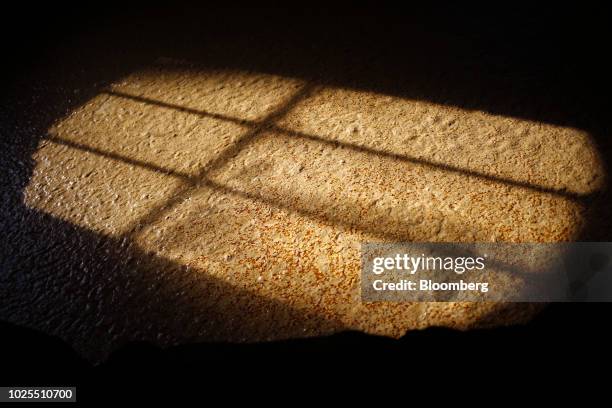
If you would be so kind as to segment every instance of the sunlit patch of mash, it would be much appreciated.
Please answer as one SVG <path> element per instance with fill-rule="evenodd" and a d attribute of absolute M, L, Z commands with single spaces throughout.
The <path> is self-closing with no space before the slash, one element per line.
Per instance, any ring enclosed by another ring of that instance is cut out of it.
<path fill-rule="evenodd" d="M 584 206 L 580 200 L 602 187 L 605 173 L 589 135 L 581 130 L 371 93 L 310 84 L 303 81 L 253 72 L 196 70 L 183 67 L 168 68 L 163 65 L 125 77 L 54 125 L 36 153 L 37 166 L 24 195 L 27 205 L 82 227 L 110 236 L 126 236 L 145 250 L 255 292 L 343 322 L 344 326 L 397 337 L 408 329 L 437 324 L 466 327 L 490 310 L 486 305 L 361 304 L 359 296 L 360 241 L 562 241 L 575 239 L 583 224 Z M 270 338 L 283 336 L 270 321 Z"/>

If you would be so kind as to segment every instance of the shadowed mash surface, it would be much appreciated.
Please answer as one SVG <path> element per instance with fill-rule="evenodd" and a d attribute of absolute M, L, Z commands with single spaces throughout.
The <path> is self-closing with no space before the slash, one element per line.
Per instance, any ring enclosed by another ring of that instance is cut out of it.
<path fill-rule="evenodd" d="M 26 204 L 89 230 L 119 238 L 125 237 L 140 248 L 187 267 L 180 279 L 193 283 L 204 274 L 261 296 L 289 304 L 336 321 L 346 328 L 399 337 L 407 330 L 432 325 L 468 326 L 491 306 L 456 304 L 361 304 L 359 288 L 360 242 L 377 240 L 396 241 L 505 241 L 522 242 L 571 240 L 582 225 L 582 209 L 572 197 L 590 194 L 601 185 L 603 173 L 587 133 L 578 130 L 375 94 L 322 86 L 290 78 L 238 71 L 198 71 L 180 67 L 169 68 L 161 60 L 156 67 L 124 77 L 54 126 L 35 154 L 37 165 L 25 194 Z M 271 317 L 267 322 L 212 334 L 216 340 L 257 340 L 295 337 L 297 328 Z M 204 306 L 211 302 L 224 302 L 222 293 L 201 292 L 187 283 L 183 295 Z M 266 314 L 266 306 L 255 303 L 241 311 L 245 316 Z M 306 334 L 326 334 L 334 327 L 321 327 Z"/>
<path fill-rule="evenodd" d="M 165 345 L 193 341 L 256 341 L 328 334 L 349 328 L 398 338 L 408 330 L 440 325 L 458 328 L 525 321 L 538 306 L 459 303 L 419 304 L 365 303 L 360 302 L 360 243 L 368 241 L 550 242 L 576 240 L 586 223 L 588 199 L 605 186 L 605 168 L 589 132 L 558 121 L 545 121 L 437 101 L 454 97 L 436 86 L 436 72 L 406 71 L 404 89 L 418 89 L 414 97 L 343 85 L 341 81 L 326 81 L 325 75 L 292 75 L 305 65 L 289 68 L 282 54 L 271 51 L 252 67 L 277 64 L 279 69 L 251 69 L 231 63 L 221 66 L 158 55 L 99 88 L 46 129 L 32 155 L 33 166 L 20 199 L 25 206 L 13 219 L 37 219 L 8 233 L 17 248 L 7 270 L 25 275 L 4 298 L 3 317 L 58 334 L 89 356 L 98 356 L 129 340 L 149 340 Z M 332 79 L 345 69 L 351 81 L 373 67 L 352 62 L 349 56 L 345 67 L 338 63 L 327 72 Z M 43 234 L 55 237 L 42 246 L 34 241 Z M 29 262 L 43 252 L 48 257 L 31 267 Z M 249 46 L 237 47 L 249 59 Z M 287 43 L 287 56 L 295 45 Z M 206 50 L 198 56 L 206 63 Z M 73 89 L 73 97 L 85 90 Z M 420 91 L 430 98 L 417 98 Z"/>

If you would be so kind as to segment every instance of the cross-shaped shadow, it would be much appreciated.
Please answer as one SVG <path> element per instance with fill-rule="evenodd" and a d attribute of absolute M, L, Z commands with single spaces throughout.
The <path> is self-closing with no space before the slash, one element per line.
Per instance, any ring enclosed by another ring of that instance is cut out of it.
<path fill-rule="evenodd" d="M 304 208 L 291 207 L 260 194 L 239 190 L 212 180 L 209 176 L 214 170 L 218 169 L 255 141 L 266 131 L 273 131 L 282 135 L 335 147 L 340 147 L 353 152 L 392 160 L 403 163 L 415 164 L 431 169 L 473 178 L 477 180 L 492 182 L 543 194 L 548 194 L 578 202 L 588 199 L 593 194 L 584 194 L 538 185 L 523 181 L 499 176 L 434 161 L 386 151 L 344 141 L 330 140 L 317 135 L 285 128 L 277 124 L 279 120 L 288 115 L 297 104 L 313 95 L 317 89 L 317 85 L 310 83 L 303 86 L 286 101 L 259 120 L 248 120 L 156 100 L 113 90 L 103 91 L 108 95 L 181 112 L 228 122 L 248 127 L 250 129 L 232 144 L 199 169 L 196 175 L 178 171 L 71 141 L 56 136 L 51 138 L 53 142 L 160 173 L 180 180 L 181 184 L 167 200 L 150 209 L 147 214 L 134 222 L 126 229 L 125 235 L 132 236 L 153 223 L 199 188 L 205 187 L 227 194 L 265 203 L 274 207 L 290 211 L 311 218 L 347 227 L 354 227 L 354 220 L 332 219 L 324 214 Z M 362 226 L 362 230 L 382 238 L 398 240 L 404 238 L 392 231 Z"/>

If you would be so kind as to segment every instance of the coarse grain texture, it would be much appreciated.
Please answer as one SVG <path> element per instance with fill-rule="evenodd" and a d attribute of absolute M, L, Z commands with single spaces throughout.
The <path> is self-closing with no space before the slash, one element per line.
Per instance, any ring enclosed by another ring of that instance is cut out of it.
<path fill-rule="evenodd" d="M 598 58 L 607 45 L 604 37 L 576 29 L 574 11 L 566 20 L 518 9 L 483 16 L 463 10 L 466 6 L 420 14 L 412 6 L 403 14 L 378 8 L 333 12 L 201 7 L 183 9 L 172 4 L 160 12 L 149 6 L 130 12 L 105 4 L 86 16 L 75 18 L 72 9 L 40 17 L 41 32 L 29 31 L 33 44 L 22 44 L 13 32 L 5 36 L 18 52 L 4 60 L 15 75 L 5 75 L 0 107 L 0 319 L 60 337 L 90 360 L 101 362 L 114 350 L 131 341 L 147 341 L 161 346 L 212 341 L 246 342 L 317 336 L 351 329 L 398 338 L 407 331 L 435 326 L 463 329 L 527 322 L 541 309 L 540 305 L 477 303 L 363 303 L 360 299 L 360 244 L 369 241 L 546 242 L 580 240 L 611 241 L 611 202 L 605 168 L 610 166 L 609 94 L 603 85 L 611 70 Z M 565 36 L 555 29 L 572 27 Z"/>
<path fill-rule="evenodd" d="M 179 267 L 171 273 L 155 264 L 137 270 L 164 285 L 170 285 L 188 312 L 183 333 L 172 333 L 167 342 L 192 340 L 256 341 L 326 334 L 349 328 L 398 338 L 408 330 L 440 325 L 463 329 L 476 325 L 507 324 L 526 320 L 538 307 L 518 307 L 489 319 L 500 305 L 463 303 L 423 304 L 364 303 L 360 302 L 360 243 L 367 241 L 547 242 L 574 240 L 583 225 L 585 209 L 577 198 L 593 193 L 602 185 L 604 172 L 588 134 L 577 129 L 368 92 L 323 85 L 314 82 L 261 73 L 235 70 L 194 69 L 160 60 L 155 65 L 118 80 L 54 125 L 35 153 L 36 166 L 24 195 L 26 205 L 86 230 L 135 246 L 139 253 L 152 254 Z M 279 316 L 270 301 L 298 310 L 313 318 L 296 319 Z M 155 319 L 145 305 L 133 304 L 144 321 Z M 228 287 L 239 291 L 240 297 L 227 296 Z M 163 303 L 156 306 L 171 311 L 174 305 Z M 211 320 L 208 311 L 215 309 L 216 317 Z"/>

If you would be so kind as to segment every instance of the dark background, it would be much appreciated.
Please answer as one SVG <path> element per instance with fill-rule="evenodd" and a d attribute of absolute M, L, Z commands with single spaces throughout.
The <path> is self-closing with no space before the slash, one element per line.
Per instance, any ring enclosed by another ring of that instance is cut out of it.
<path fill-rule="evenodd" d="M 3 236 L 0 240 L 3 267 L 10 268 L 11 235 L 30 229 L 58 229 L 87 242 L 87 234 L 22 208 L 20 192 L 27 182 L 32 167 L 29 158 L 40 136 L 51 122 L 91 95 L 67 95 L 65 89 L 78 86 L 88 89 L 93 81 L 103 84 L 162 54 L 197 61 L 199 41 L 213 41 L 216 36 L 232 37 L 240 54 L 218 55 L 214 64 L 263 70 L 411 98 L 432 99 L 436 102 L 580 128 L 592 134 L 606 163 L 610 160 L 609 87 L 610 20 L 607 8 L 583 6 L 526 6 L 514 3 L 493 7 L 461 4 L 425 6 L 409 3 L 398 9 L 372 3 L 360 3 L 302 7 L 254 4 L 247 5 L 169 4 L 154 2 L 127 5 L 112 1 L 88 5 L 76 3 L 45 5 L 25 1 L 3 10 L 0 32 L 4 73 L 2 77 L 1 146 L 15 158 L 3 163 L 2 200 L 27 222 L 16 227 L 4 223 L 9 216 L 3 212 Z M 407 375 L 444 375 L 471 367 L 483 377 L 496 368 L 520 370 L 522 383 L 538 379 L 539 370 L 552 369 L 569 377 L 595 366 L 609 365 L 609 306 L 605 304 L 556 304 L 548 306 L 533 322 L 523 326 L 461 332 L 435 328 L 408 334 L 398 341 L 349 332 L 327 338 L 250 345 L 194 344 L 162 350 L 150 344 L 132 344 L 117 351 L 103 364 L 93 367 L 58 339 L 8 323 L 0 324 L 0 356 L 3 384 L 25 385 L 78 384 L 80 399 L 112 399 L 118 395 L 142 398 L 140 391 L 155 389 L 154 397 L 165 390 L 152 385 L 186 382 L 200 390 L 211 391 L 221 384 L 236 383 L 259 392 L 282 383 L 303 390 L 317 390 L 344 379 L 398 368 Z M 609 196 L 606 192 L 588 199 L 593 212 L 581 240 L 611 240 Z M 407 26 L 431 31 L 451 46 L 441 50 L 434 44 L 412 44 Z M 282 51 L 286 63 L 273 65 L 256 49 L 245 45 L 255 43 L 272 53 Z M 418 65 L 411 56 L 418 54 Z"/>

